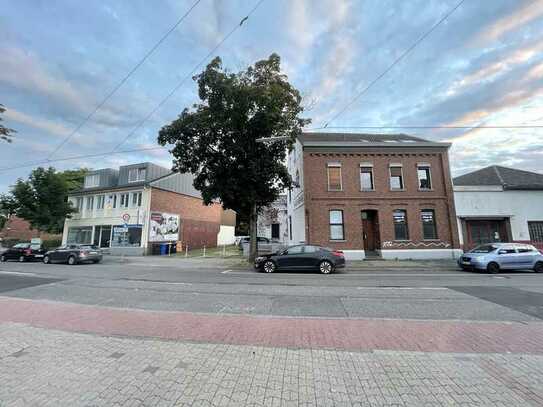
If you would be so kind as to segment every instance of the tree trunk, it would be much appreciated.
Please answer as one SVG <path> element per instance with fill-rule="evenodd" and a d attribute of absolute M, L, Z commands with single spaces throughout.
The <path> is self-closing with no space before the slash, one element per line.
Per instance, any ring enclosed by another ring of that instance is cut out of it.
<path fill-rule="evenodd" d="M 249 220 L 249 233 L 250 237 L 249 248 L 249 257 L 248 262 L 253 263 L 258 254 L 257 251 L 257 221 L 258 215 L 257 206 L 255 202 L 251 209 Z"/>

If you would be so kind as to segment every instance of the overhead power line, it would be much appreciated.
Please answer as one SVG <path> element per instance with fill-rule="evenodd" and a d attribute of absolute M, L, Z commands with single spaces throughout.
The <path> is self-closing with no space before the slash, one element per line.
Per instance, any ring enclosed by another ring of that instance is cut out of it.
<path fill-rule="evenodd" d="M 139 68 L 148 58 L 185 19 L 191 12 L 202 0 L 196 0 L 183 16 L 180 17 L 175 23 L 153 46 L 121 80 L 101 101 L 92 112 L 87 115 L 66 138 L 62 140 L 62 142 L 46 157 L 49 159 L 65 145 L 86 123 L 90 120 L 121 87 Z"/>
<path fill-rule="evenodd" d="M 452 8 L 437 22 L 421 36 L 397 58 L 379 75 L 375 78 L 361 91 L 357 94 L 338 112 L 329 120 L 324 124 L 324 128 L 328 128 L 329 124 L 340 116 L 359 98 L 366 93 L 395 66 L 424 40 L 439 26 L 463 4 L 466 0 L 461 0 Z"/>
<path fill-rule="evenodd" d="M 543 128 L 543 125 L 478 125 L 466 126 L 444 125 L 427 125 L 411 126 L 413 125 L 401 126 L 396 125 L 388 126 L 330 126 L 316 127 L 304 129 L 306 131 L 329 129 L 480 129 L 534 129 Z"/>
<path fill-rule="evenodd" d="M 260 0 L 239 23 L 235 25 L 231 31 L 223 37 L 215 47 L 199 62 L 192 69 L 149 113 L 149 114 L 144 117 L 129 134 L 116 145 L 112 151 L 115 151 L 139 130 L 170 98 L 172 96 L 176 93 L 187 80 L 191 78 L 197 69 L 202 65 L 215 53 L 217 49 L 221 47 L 223 43 L 227 41 L 244 23 L 256 10 L 263 2 L 265 0 Z"/>
<path fill-rule="evenodd" d="M 113 150 L 103 153 L 75 156 L 58 159 L 47 159 L 31 163 L 27 163 L 10 167 L 0 168 L 0 172 L 21 168 L 31 167 L 35 165 L 47 164 L 52 162 L 65 161 L 76 159 L 99 157 L 111 154 L 128 153 L 133 152 L 153 150 L 163 149 L 168 150 L 164 147 L 160 147 L 143 149 L 123 150 L 118 150 L 119 147 L 127 141 L 130 137 L 134 135 L 137 130 L 173 95 L 194 72 L 200 66 L 230 37 L 235 33 L 265 0 L 259 0 L 244 18 L 225 36 L 221 40 L 193 69 L 190 73 L 186 76 L 174 87 L 172 91 L 167 94 L 151 111 L 121 142 L 117 144 Z"/>
<path fill-rule="evenodd" d="M 158 150 L 163 150 L 168 151 L 168 149 L 161 146 L 155 147 L 150 147 L 116 151 L 116 152 L 97 153 L 93 154 L 79 155 L 70 156 L 56 159 L 46 160 L 39 161 L 31 163 L 27 163 L 20 165 L 9 167 L 0 168 L 0 172 L 4 172 L 7 171 L 21 168 L 32 167 L 35 165 L 47 164 L 51 163 L 75 160 L 100 157 L 113 154 L 124 154 L 129 153 L 149 151 Z"/>

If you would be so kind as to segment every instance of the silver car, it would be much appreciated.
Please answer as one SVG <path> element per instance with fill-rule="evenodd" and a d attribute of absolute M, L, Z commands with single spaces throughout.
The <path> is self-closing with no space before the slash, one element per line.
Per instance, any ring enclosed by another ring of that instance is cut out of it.
<path fill-rule="evenodd" d="M 465 270 L 485 270 L 490 273 L 496 273 L 502 270 L 513 270 L 530 269 L 543 274 L 543 256 L 533 245 L 510 243 L 491 243 L 481 245 L 463 254 L 458 260 L 458 265 Z"/>

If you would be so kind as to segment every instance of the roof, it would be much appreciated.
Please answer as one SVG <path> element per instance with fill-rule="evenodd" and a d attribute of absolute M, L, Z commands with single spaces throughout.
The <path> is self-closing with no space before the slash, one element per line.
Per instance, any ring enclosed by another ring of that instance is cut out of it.
<path fill-rule="evenodd" d="M 365 133 L 342 133 L 320 132 L 304 132 L 298 138 L 302 145 L 314 147 L 363 147 L 367 146 L 390 147 L 449 147 L 451 143 L 434 142 L 410 135 L 402 134 L 387 134 Z"/>
<path fill-rule="evenodd" d="M 504 190 L 543 190 L 543 174 L 527 171 L 494 165 L 454 178 L 453 181 L 454 186 L 502 186 Z"/>

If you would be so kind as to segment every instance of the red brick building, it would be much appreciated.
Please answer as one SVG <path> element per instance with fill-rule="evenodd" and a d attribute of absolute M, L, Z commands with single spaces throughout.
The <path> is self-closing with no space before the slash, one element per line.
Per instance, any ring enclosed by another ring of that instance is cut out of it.
<path fill-rule="evenodd" d="M 347 258 L 358 259 L 369 257 L 426 259 L 431 258 L 452 258 L 460 254 L 452 185 L 448 157 L 449 144 L 432 142 L 401 134 L 391 135 L 339 133 L 304 133 L 298 140 L 294 149 L 289 155 L 288 168 L 298 186 L 290 191 L 288 199 L 289 227 L 289 243 L 294 244 L 305 242 L 344 250 Z"/>

